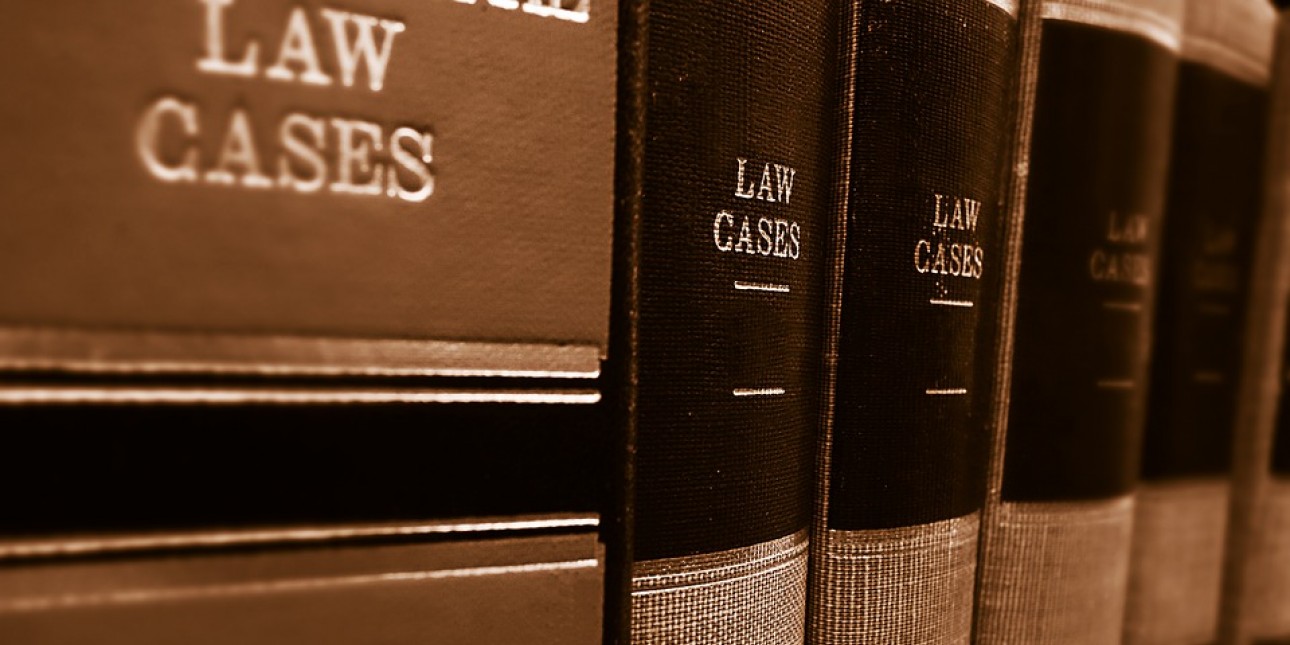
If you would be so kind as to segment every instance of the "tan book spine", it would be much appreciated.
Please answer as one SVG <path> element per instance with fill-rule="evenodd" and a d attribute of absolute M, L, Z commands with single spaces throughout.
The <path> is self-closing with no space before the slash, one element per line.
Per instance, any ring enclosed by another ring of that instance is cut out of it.
<path fill-rule="evenodd" d="M 1286 254 L 1290 247 L 1290 33 L 1290 22 L 1283 11 L 1277 21 L 1272 61 L 1267 123 L 1269 143 L 1265 152 L 1263 218 L 1251 288 L 1253 295 L 1246 336 L 1233 475 L 1233 493 L 1227 538 L 1228 548 L 1224 566 L 1223 602 L 1220 620 L 1220 643 L 1240 645 L 1290 637 L 1290 538 L 1290 486 L 1271 469 L 1280 416 L 1285 414 L 1284 356 L 1287 294 L 1290 290 L 1290 265 Z"/>

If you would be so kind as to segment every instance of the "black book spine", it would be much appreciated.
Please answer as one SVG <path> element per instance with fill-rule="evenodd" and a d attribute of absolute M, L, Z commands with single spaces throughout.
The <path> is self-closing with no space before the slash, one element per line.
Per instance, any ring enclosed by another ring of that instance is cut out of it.
<path fill-rule="evenodd" d="M 1217 637 L 1223 555 L 1228 514 L 1241 358 L 1260 211 L 1267 85 L 1274 12 L 1264 0 L 1189 0 L 1185 17 L 1176 102 L 1171 166 L 1160 264 L 1146 427 L 1144 435 L 1141 481 L 1137 494 L 1125 634 L 1125 643 L 1214 642 Z"/>
<path fill-rule="evenodd" d="M 1040 5 L 1043 19 L 1008 406 L 1000 486 L 984 535 L 977 632 L 979 643 L 1112 643 L 1121 638 L 1140 441 L 1145 412 L 1157 247 L 1162 223 L 1182 8 L 1180 0 L 1049 0 Z"/>
<path fill-rule="evenodd" d="M 845 220 L 845 246 L 833 285 L 840 306 L 831 419 L 827 417 L 819 451 L 820 476 L 811 579 L 810 642 L 965 642 L 970 637 L 977 538 L 989 450 L 983 405 L 990 396 L 986 321 L 998 298 L 1003 223 L 999 197 L 1010 135 L 1009 100 L 1017 35 L 1016 3 L 997 0 L 940 1 L 852 1 L 845 19 L 847 39 L 841 115 L 848 123 L 838 198 Z"/>
<path fill-rule="evenodd" d="M 615 465 L 610 475 L 609 495 L 613 510 L 606 514 L 604 528 L 607 546 L 607 562 L 604 593 L 605 605 L 604 644 L 625 645 L 631 640 L 631 594 L 635 512 L 636 390 L 638 363 L 635 349 L 639 324 L 639 285 L 636 278 L 640 252 L 645 133 L 644 128 L 647 99 L 647 48 L 649 0 L 620 0 L 618 7 L 618 39 L 615 170 L 614 198 L 615 204 L 612 285 L 608 358 L 605 362 L 605 396 L 611 427 L 615 428 Z"/>
<path fill-rule="evenodd" d="M 689 0 L 651 0 L 648 16 L 648 75 L 644 109 L 639 252 L 635 275 L 635 431 L 632 641 L 638 643 L 799 643 L 803 640 L 813 451 L 818 418 L 824 275 L 833 235 L 829 205 L 834 126 L 832 120 L 838 8 L 836 0 L 811 0 L 789 3 L 700 3 Z"/>

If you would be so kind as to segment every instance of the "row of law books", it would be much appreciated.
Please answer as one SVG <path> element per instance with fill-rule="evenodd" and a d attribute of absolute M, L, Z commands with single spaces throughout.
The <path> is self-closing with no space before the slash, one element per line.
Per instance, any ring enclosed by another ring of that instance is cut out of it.
<path fill-rule="evenodd" d="M 11 1 L 0 16 L 0 197 L 0 643 L 407 643 L 1204 645 L 1290 642 L 1290 399 L 1282 400 L 1290 354 L 1290 20 L 1265 0 L 806 0 L 773 4 L 710 0 L 205 0 L 113 3 Z"/>

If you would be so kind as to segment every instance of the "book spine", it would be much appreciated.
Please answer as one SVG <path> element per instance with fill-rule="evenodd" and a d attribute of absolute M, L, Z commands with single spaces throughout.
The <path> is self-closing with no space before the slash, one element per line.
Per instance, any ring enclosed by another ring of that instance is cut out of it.
<path fill-rule="evenodd" d="M 1286 429 L 1286 381 L 1282 353 L 1286 347 L 1287 295 L 1290 291 L 1290 208 L 1285 194 L 1286 177 L 1290 175 L 1290 151 L 1284 144 L 1290 134 L 1290 23 L 1283 11 L 1276 21 L 1266 113 L 1267 146 L 1264 151 L 1262 213 L 1255 251 L 1255 267 L 1250 280 L 1250 305 L 1243 348 L 1242 374 L 1238 397 L 1238 419 L 1233 454 L 1231 511 L 1229 517 L 1218 642 L 1235 644 L 1283 642 L 1290 634 L 1290 590 L 1284 581 L 1290 576 L 1290 562 L 1283 534 L 1290 523 L 1290 496 L 1284 475 L 1278 476 L 1272 455 L 1274 442 L 1282 452 L 1290 433 Z"/>
<path fill-rule="evenodd" d="M 0 199 L 7 205 L 0 232 L 0 374 L 38 372 L 146 378 L 159 375 L 318 378 L 434 378 L 502 398 L 480 380 L 534 387 L 551 378 L 591 388 L 607 353 L 613 216 L 616 0 L 447 1 L 379 0 L 342 8 L 289 0 L 194 0 L 152 5 L 125 18 L 115 5 L 13 4 L 0 21 L 0 53 L 25 65 L 0 71 L 0 84 L 25 100 L 0 103 L 0 137 L 14 153 L 0 158 Z"/>
<path fill-rule="evenodd" d="M 0 542 L 0 630 L 7 642 L 77 644 L 128 642 L 142 645 L 239 643 L 263 645 L 444 642 L 477 645 L 528 643 L 535 645 L 596 645 L 601 643 L 603 547 L 597 540 L 594 516 L 483 518 L 477 520 L 262 527 L 256 529 L 122 534 Z"/>
<path fill-rule="evenodd" d="M 1025 217 L 1003 452 L 987 501 L 989 521 L 984 527 L 976 632 L 978 643 L 1099 644 L 1119 642 L 1121 638 L 1140 438 L 1144 419 L 1156 255 L 1163 212 L 1182 6 L 1177 0 L 1049 0 L 1039 5 L 1043 20 Z"/>
<path fill-rule="evenodd" d="M 617 455 L 612 468 L 611 511 L 606 514 L 604 532 L 607 538 L 607 561 L 605 584 L 605 645 L 626 645 L 631 642 L 632 571 L 635 517 L 635 454 L 636 450 L 638 359 L 635 351 L 639 328 L 640 284 L 636 278 L 641 249 L 646 106 L 648 102 L 648 70 L 647 49 L 649 0 L 621 0 L 618 4 L 618 93 L 616 114 L 614 251 L 608 358 L 605 363 L 606 407 Z"/>
<path fill-rule="evenodd" d="M 1147 418 L 1135 518 L 1124 642 L 1131 644 L 1213 642 L 1217 637 L 1223 555 L 1228 512 L 1241 351 L 1261 197 L 1261 172 L 1273 14 L 1265 0 L 1187 0 L 1176 101 L 1172 157 L 1161 256 Z"/>
<path fill-rule="evenodd" d="M 651 0 L 648 17 L 648 99 L 645 105 L 639 256 L 636 272 L 635 490 L 631 637 L 633 643 L 801 643 L 804 637 L 807 558 L 813 451 L 818 418 L 824 275 L 832 240 L 830 198 L 838 2 L 811 0 L 777 5 Z"/>
<path fill-rule="evenodd" d="M 941 3 L 898 0 L 891 2 L 854 1 L 846 8 L 841 127 L 844 139 L 836 199 L 845 224 L 831 288 L 837 319 L 826 381 L 833 391 L 818 452 L 816 521 L 813 533 L 809 641 L 813 643 L 969 642 L 979 520 L 988 452 L 982 405 L 990 391 L 978 350 L 988 316 L 997 299 L 1002 222 L 999 196 L 1009 129 L 1009 100 L 1017 33 L 1016 4 L 1000 0 L 957 0 Z"/>

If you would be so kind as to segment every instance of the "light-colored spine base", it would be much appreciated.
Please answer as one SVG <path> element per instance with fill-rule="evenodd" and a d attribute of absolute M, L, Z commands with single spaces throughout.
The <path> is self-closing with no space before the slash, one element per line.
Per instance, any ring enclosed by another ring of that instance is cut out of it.
<path fill-rule="evenodd" d="M 984 555 L 976 642 L 980 645 L 1114 645 L 1121 640 L 1133 519 L 1133 497 L 1125 496 L 1109 500 L 1038 503 L 1002 503 L 998 509 Z"/>
<path fill-rule="evenodd" d="M 799 645 L 804 641 L 808 544 L 806 529 L 792 535 L 768 542 L 722 552 L 638 562 L 633 566 L 631 642 L 636 645 Z"/>
<path fill-rule="evenodd" d="M 1290 480 L 1278 478 L 1269 482 L 1251 540 L 1251 563 L 1246 603 L 1249 632 L 1255 640 L 1270 639 L 1290 639 Z"/>
<path fill-rule="evenodd" d="M 1125 645 L 1205 645 L 1216 641 L 1226 525 L 1230 485 L 1225 477 L 1142 484 L 1137 495 L 1128 601 L 1125 622 Z"/>
<path fill-rule="evenodd" d="M 965 645 L 970 642 L 973 598 L 980 514 L 914 526 L 889 529 L 848 531 L 826 530 L 816 543 L 816 563 L 812 575 L 813 602 L 808 642 L 818 645 Z"/>

